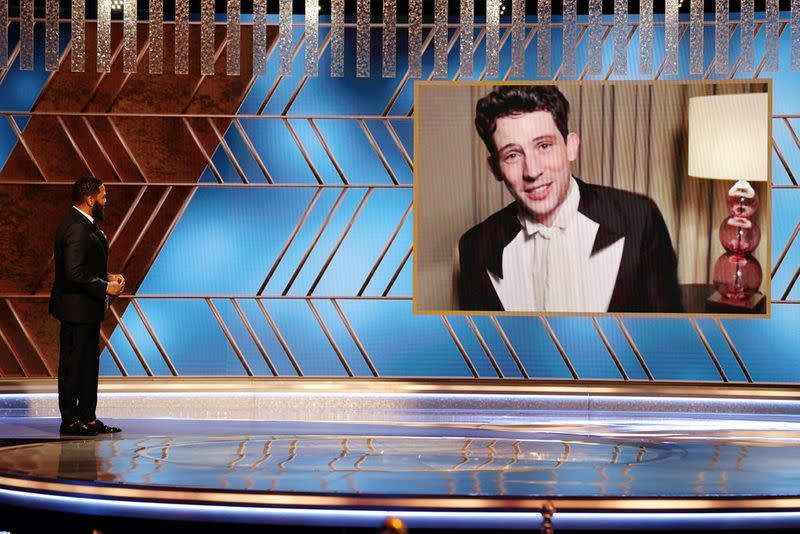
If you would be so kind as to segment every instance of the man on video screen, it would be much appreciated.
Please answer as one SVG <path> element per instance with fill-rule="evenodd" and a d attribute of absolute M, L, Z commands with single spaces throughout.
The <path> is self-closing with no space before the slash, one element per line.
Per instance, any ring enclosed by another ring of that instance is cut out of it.
<path fill-rule="evenodd" d="M 499 86 L 476 103 L 475 126 L 488 150 L 488 163 L 494 178 L 503 182 L 515 201 L 472 228 L 461 237 L 458 248 L 458 296 L 461 310 L 544 312 L 683 312 L 677 277 L 677 260 L 664 219 L 655 203 L 648 197 L 612 188 L 589 184 L 572 175 L 572 167 L 579 154 L 580 140 L 577 134 L 568 130 L 569 103 L 556 86 Z"/>

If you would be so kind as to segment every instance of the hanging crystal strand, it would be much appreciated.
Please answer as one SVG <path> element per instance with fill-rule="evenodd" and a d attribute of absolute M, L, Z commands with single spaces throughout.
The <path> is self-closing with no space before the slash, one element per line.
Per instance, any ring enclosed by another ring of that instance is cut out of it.
<path fill-rule="evenodd" d="M 603 45 L 602 40 L 604 32 L 602 13 L 602 0 L 589 0 L 589 47 L 587 52 L 589 67 L 588 72 L 592 75 L 597 75 L 601 74 L 603 66 Z"/>
<path fill-rule="evenodd" d="M 175 29 L 175 74 L 188 74 L 189 70 L 189 0 L 176 0 Z"/>
<path fill-rule="evenodd" d="M 740 35 L 741 43 L 741 51 L 740 55 L 741 59 L 740 68 L 741 72 L 753 72 L 755 60 L 754 45 L 754 34 L 755 30 L 754 13 L 754 0 L 742 0 L 741 5 Z"/>
<path fill-rule="evenodd" d="M 150 0 L 149 7 L 149 46 L 148 50 L 149 62 L 149 74 L 162 74 L 163 70 L 163 0 Z"/>
<path fill-rule="evenodd" d="M 356 45 L 356 77 L 370 77 L 370 21 L 371 17 L 370 10 L 370 0 L 357 0 Z"/>
<path fill-rule="evenodd" d="M 232 76 L 237 76 L 240 74 L 241 56 L 241 0 L 228 0 L 227 9 L 226 50 L 226 74 Z"/>
<path fill-rule="evenodd" d="M 715 31 L 715 72 L 719 74 L 724 74 L 728 72 L 729 46 L 729 11 L 728 0 L 716 0 Z"/>
<path fill-rule="evenodd" d="M 292 0 L 280 0 L 279 5 L 279 74 L 288 76 L 292 74 L 292 50 L 293 46 L 292 23 Z"/>
<path fill-rule="evenodd" d="M 487 0 L 486 29 L 486 61 L 485 74 L 489 77 L 495 77 L 499 75 L 499 29 L 500 7 L 500 0 Z"/>
<path fill-rule="evenodd" d="M 461 77 L 469 77 L 474 75 L 474 54 L 473 50 L 474 44 L 474 0 L 462 0 L 460 6 L 460 23 L 459 32 L 460 56 L 459 54 L 460 63 L 459 72 Z"/>
<path fill-rule="evenodd" d="M 46 0 L 45 42 L 45 69 L 49 71 L 57 71 L 59 67 L 59 0 Z"/>
<path fill-rule="evenodd" d="M 552 9 L 551 0 L 539 0 L 537 7 L 538 38 L 537 45 L 537 76 L 550 78 L 551 74 L 551 67 L 552 63 L 551 56 L 551 19 Z"/>
<path fill-rule="evenodd" d="M 577 42 L 578 29 L 577 20 L 577 0 L 564 0 L 563 7 L 563 55 L 561 73 L 565 76 L 575 76 L 577 72 L 576 62 Z"/>
<path fill-rule="evenodd" d="M 111 38 L 111 5 L 110 0 L 98 0 L 97 25 L 97 72 L 111 72 L 111 48 L 110 44 Z"/>
<path fill-rule="evenodd" d="M 679 4 L 678 0 L 666 0 L 665 13 L 665 51 L 664 74 L 670 75 L 674 75 L 678 74 L 679 43 L 679 36 L 678 13 Z"/>
<path fill-rule="evenodd" d="M 137 70 L 138 50 L 137 37 L 137 11 L 136 0 L 124 0 L 123 11 L 123 72 L 128 73 L 135 73 Z"/>
<path fill-rule="evenodd" d="M 267 13 L 267 0 L 254 0 L 253 47 L 253 74 L 257 76 L 265 74 L 267 57 L 266 52 L 266 35 Z"/>
<path fill-rule="evenodd" d="M 319 45 L 318 41 L 319 13 L 317 0 L 305 0 L 305 74 L 308 76 L 318 76 L 318 59 Z"/>
<path fill-rule="evenodd" d="M 397 30 L 397 5 L 396 0 L 384 0 L 383 4 L 382 49 L 382 76 L 385 78 L 392 78 L 396 76 L 396 70 L 397 48 L 396 42 Z"/>
<path fill-rule="evenodd" d="M 800 70 L 800 0 L 791 0 L 791 70 Z"/>
<path fill-rule="evenodd" d="M 20 70 L 33 70 L 34 62 L 34 4 L 33 0 L 21 0 L 20 3 Z"/>
<path fill-rule="evenodd" d="M 525 0 L 511 0 L 512 4 L 512 57 L 509 75 L 516 77 L 524 77 L 525 65 Z"/>
<path fill-rule="evenodd" d="M 214 0 L 201 0 L 201 46 L 200 69 L 201 75 L 214 75 L 215 37 L 215 11 Z"/>
<path fill-rule="evenodd" d="M 704 0 L 691 0 L 690 9 L 690 74 L 694 74 L 699 75 L 704 73 Z"/>
<path fill-rule="evenodd" d="M 0 69 L 8 68 L 8 0 L 0 0 Z M 74 10 L 74 3 L 73 5 L 73 26 L 74 24 L 75 17 Z"/>
<path fill-rule="evenodd" d="M 446 78 L 448 75 L 448 19 L 448 4 L 447 0 L 434 0 L 434 65 L 433 76 L 436 78 Z"/>
<path fill-rule="evenodd" d="M 331 39 L 331 77 L 340 77 L 344 76 L 344 0 L 332 0 L 331 7 L 331 27 L 330 31 Z"/>
<path fill-rule="evenodd" d="M 614 73 L 618 75 L 627 75 L 628 70 L 627 65 L 628 5 L 628 0 L 615 0 L 614 11 L 614 59 L 613 63 Z"/>
<path fill-rule="evenodd" d="M 653 0 L 641 0 L 640 5 L 639 40 L 640 46 L 639 70 L 641 74 L 653 74 Z"/>
<path fill-rule="evenodd" d="M 780 17 L 778 0 L 766 0 L 766 41 L 765 64 L 765 70 L 771 72 L 777 72 L 779 69 L 779 56 L 778 49 Z"/>
<path fill-rule="evenodd" d="M 408 71 L 410 77 L 419 78 L 422 76 L 422 0 L 409 0 L 408 61 Z"/>

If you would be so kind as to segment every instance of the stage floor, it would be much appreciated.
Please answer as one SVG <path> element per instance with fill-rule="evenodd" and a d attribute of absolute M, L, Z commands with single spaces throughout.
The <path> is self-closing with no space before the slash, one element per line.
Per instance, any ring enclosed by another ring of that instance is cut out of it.
<path fill-rule="evenodd" d="M 746 397 L 732 387 L 713 397 L 688 396 L 696 389 L 644 390 L 638 395 L 619 395 L 600 384 L 595 391 L 566 390 L 557 395 L 541 390 L 519 393 L 458 391 L 417 391 L 426 385 L 399 385 L 392 391 L 382 384 L 345 385 L 349 391 L 332 390 L 325 384 L 289 384 L 281 391 L 271 382 L 272 391 L 255 384 L 249 392 L 237 384 L 186 391 L 102 391 L 99 413 L 106 422 L 124 428 L 121 434 L 83 439 L 59 436 L 57 414 L 56 395 L 51 391 L 13 392 L 0 399 L 0 507 L 108 517 L 148 518 L 264 525 L 376 528 L 389 515 L 399 515 L 413 528 L 486 529 L 539 529 L 543 503 L 554 505 L 556 530 L 727 529 L 800 528 L 800 400 L 790 391 Z"/>
<path fill-rule="evenodd" d="M 698 419 L 681 414 L 626 417 L 611 413 L 601 417 L 571 419 L 568 415 L 541 416 L 525 424 L 415 423 L 383 424 L 145 419 L 113 420 L 125 430 L 119 435 L 82 439 L 60 439 L 57 418 L 0 418 L 0 496 L 5 502 L 53 510 L 82 510 L 109 515 L 146 514 L 164 518 L 220 521 L 220 508 L 225 508 L 224 520 L 235 522 L 354 526 L 377 525 L 386 515 L 401 515 L 413 526 L 467 525 L 471 528 L 536 528 L 542 502 L 551 501 L 556 507 L 557 526 L 609 527 L 609 519 L 623 529 L 670 522 L 676 527 L 708 528 L 711 521 L 730 527 L 800 523 L 797 513 L 800 489 L 800 421 L 789 417 L 727 417 Z"/>
<path fill-rule="evenodd" d="M 29 441 L 57 439 L 58 419 L 0 419 L 0 438 L 6 446 L 0 449 L 0 477 L 89 483 L 94 486 L 309 494 L 382 496 L 388 499 L 441 496 L 526 499 L 546 497 L 598 497 L 679 498 L 795 496 L 800 492 L 800 422 L 674 418 L 642 419 L 640 413 L 635 420 L 611 416 L 604 422 L 571 421 L 561 416 L 542 417 L 526 425 L 396 424 L 156 420 L 114 420 L 125 429 L 122 434 L 86 439 L 64 439 L 35 443 Z"/>

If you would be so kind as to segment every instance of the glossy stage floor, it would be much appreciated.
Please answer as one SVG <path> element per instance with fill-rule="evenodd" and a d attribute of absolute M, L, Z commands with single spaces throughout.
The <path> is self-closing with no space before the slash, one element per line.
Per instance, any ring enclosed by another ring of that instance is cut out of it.
<path fill-rule="evenodd" d="M 553 503 L 555 530 L 679 528 L 704 529 L 800 528 L 800 403 L 792 389 L 734 386 L 712 389 L 690 385 L 541 384 L 429 382 L 424 384 L 395 381 L 330 381 L 200 382 L 103 383 L 99 413 L 125 430 L 122 434 L 83 439 L 59 437 L 56 400 L 50 381 L 23 388 L 7 384 L 0 395 L 0 504 L 18 512 L 32 509 L 97 517 L 105 516 L 260 525 L 348 527 L 374 529 L 389 515 L 402 517 L 410 528 L 539 529 L 542 504 Z"/>

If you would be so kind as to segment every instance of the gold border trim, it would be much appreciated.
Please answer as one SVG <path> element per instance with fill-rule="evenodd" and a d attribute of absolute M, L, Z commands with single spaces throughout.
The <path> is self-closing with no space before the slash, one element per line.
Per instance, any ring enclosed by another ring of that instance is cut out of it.
<path fill-rule="evenodd" d="M 772 384 L 670 381 L 653 381 L 590 380 L 481 378 L 482 379 L 448 378 L 418 380 L 397 378 L 354 377 L 350 378 L 268 377 L 241 378 L 215 377 L 117 377 L 100 379 L 99 393 L 141 392 L 146 393 L 169 392 L 238 393 L 363 394 L 465 395 L 566 395 L 595 396 L 699 398 L 800 401 L 800 389 L 796 383 L 780 383 Z M 57 394 L 57 380 L 53 378 L 26 378 L 22 379 L 0 379 L 0 395 L 25 394 Z"/>
<path fill-rule="evenodd" d="M 216 506 L 268 506 L 289 508 L 370 509 L 400 508 L 410 510 L 465 511 L 480 512 L 526 510 L 539 510 L 544 502 L 551 501 L 559 512 L 579 512 L 583 511 L 606 512 L 675 512 L 763 510 L 780 511 L 800 510 L 800 497 L 714 498 L 701 497 L 695 498 L 629 498 L 583 497 L 555 498 L 546 496 L 519 498 L 441 497 L 434 496 L 414 497 L 288 493 L 267 493 L 178 489 L 174 488 L 113 487 L 42 481 L 0 476 L 0 488 L 40 495 L 56 495 L 69 497 L 166 504 L 200 504 Z"/>
<path fill-rule="evenodd" d="M 421 88 L 439 88 L 451 86 L 467 86 L 471 87 L 533 85 L 578 86 L 598 85 L 609 86 L 641 85 L 646 86 L 673 85 L 740 85 L 765 84 L 768 97 L 768 142 L 765 148 L 771 163 L 773 128 L 773 82 L 771 78 L 704 79 L 667 79 L 650 79 L 622 80 L 587 80 L 583 79 L 573 80 L 550 79 L 544 80 L 477 80 L 473 81 L 451 80 L 417 80 L 413 89 L 413 118 L 414 162 L 418 161 L 417 152 L 420 145 L 418 112 Z M 768 276 L 763 277 L 761 290 L 766 297 L 764 313 L 687 312 L 681 313 L 623 312 L 518 312 L 450 309 L 421 309 L 418 304 L 419 259 L 415 254 L 412 267 L 412 314 L 417 315 L 434 315 L 516 317 L 532 316 L 549 317 L 622 317 L 656 319 L 704 319 L 771 319 L 772 315 L 772 279 Z M 768 166 L 766 199 L 762 199 L 770 223 L 764 231 L 768 265 L 772 266 L 772 191 L 773 187 L 772 164 Z M 415 209 L 413 219 L 412 248 L 416 251 L 419 235 L 419 214 Z M 413 204 L 418 207 L 419 166 L 415 166 L 413 174 Z M 687 20 L 682 26 L 689 26 Z"/>

